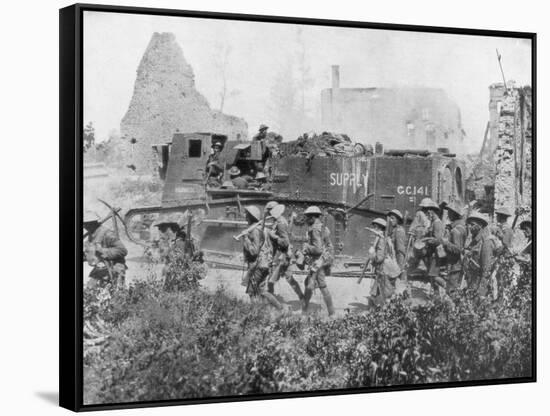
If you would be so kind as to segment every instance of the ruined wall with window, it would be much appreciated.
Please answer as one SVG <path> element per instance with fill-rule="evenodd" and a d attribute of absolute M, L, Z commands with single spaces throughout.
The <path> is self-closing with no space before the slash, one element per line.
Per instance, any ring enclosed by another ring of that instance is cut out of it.
<path fill-rule="evenodd" d="M 340 88 L 339 67 L 333 66 L 332 88 L 323 90 L 321 94 L 322 123 L 325 130 L 347 134 L 355 140 L 366 143 L 382 142 L 386 148 L 405 148 L 435 151 L 439 148 L 445 148 L 452 152 L 462 153 L 464 137 L 460 111 L 456 103 L 448 97 L 444 90 L 437 88 L 411 87 L 397 88 Z"/>
<path fill-rule="evenodd" d="M 530 86 L 517 87 L 514 82 L 509 82 L 506 89 L 503 83 L 494 84 L 490 86 L 489 119 L 482 147 L 472 175 L 469 179 L 469 189 L 472 199 L 477 199 L 485 212 L 493 213 L 497 208 L 506 207 L 513 212 L 518 208 L 531 209 L 532 183 L 532 91 Z"/>

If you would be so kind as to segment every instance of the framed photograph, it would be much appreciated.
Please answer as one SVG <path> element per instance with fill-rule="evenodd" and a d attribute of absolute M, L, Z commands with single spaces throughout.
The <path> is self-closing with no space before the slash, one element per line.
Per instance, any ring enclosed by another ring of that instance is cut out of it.
<path fill-rule="evenodd" d="M 90 410 L 528 382 L 536 381 L 535 274 L 536 33 L 417 26 L 94 5 L 74 5 L 60 11 L 60 405 L 73 410 Z"/>

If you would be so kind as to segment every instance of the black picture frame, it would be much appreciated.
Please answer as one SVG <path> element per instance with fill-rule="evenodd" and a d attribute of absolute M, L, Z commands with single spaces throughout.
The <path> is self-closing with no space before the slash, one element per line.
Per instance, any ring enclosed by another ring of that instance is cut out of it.
<path fill-rule="evenodd" d="M 273 16 L 237 14 L 88 4 L 76 4 L 59 10 L 60 54 L 60 107 L 59 111 L 60 139 L 59 153 L 60 157 L 60 224 L 59 291 L 60 297 L 59 348 L 59 402 L 62 407 L 76 411 L 84 411 L 208 403 L 367 393 L 386 391 L 395 391 L 536 382 L 537 378 L 536 323 L 536 256 L 533 260 L 532 330 L 532 377 L 440 383 L 335 390 L 219 397 L 94 405 L 83 405 L 83 324 L 82 319 L 83 293 L 82 246 L 83 172 L 82 135 L 84 125 L 83 114 L 83 12 L 88 11 L 189 17 L 261 22 L 332 26 L 352 28 L 386 29 L 400 31 L 516 38 L 530 40 L 532 44 L 532 95 L 533 155 L 532 159 L 533 187 L 533 251 L 536 252 L 536 143 L 537 92 L 536 83 L 536 33 L 410 25 Z"/>

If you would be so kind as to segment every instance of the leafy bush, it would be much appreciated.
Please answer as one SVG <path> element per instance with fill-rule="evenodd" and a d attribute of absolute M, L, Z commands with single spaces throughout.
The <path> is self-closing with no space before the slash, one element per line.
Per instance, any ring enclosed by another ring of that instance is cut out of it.
<path fill-rule="evenodd" d="M 350 314 L 331 320 L 315 315 L 305 317 L 274 312 L 260 304 L 244 302 L 226 295 L 222 289 L 211 295 L 193 286 L 184 291 L 167 292 L 155 281 L 135 283 L 128 291 L 115 294 L 104 309 L 94 308 L 92 303 L 85 308 L 99 313 L 111 330 L 108 340 L 97 353 L 88 355 L 85 361 L 85 403 L 94 403 L 203 397 L 423 383 L 459 380 L 472 380 L 531 376 L 531 268 L 508 261 L 501 269 L 504 294 L 496 303 L 471 291 L 464 291 L 412 308 L 406 294 L 394 298 L 387 304 L 360 314 Z"/>

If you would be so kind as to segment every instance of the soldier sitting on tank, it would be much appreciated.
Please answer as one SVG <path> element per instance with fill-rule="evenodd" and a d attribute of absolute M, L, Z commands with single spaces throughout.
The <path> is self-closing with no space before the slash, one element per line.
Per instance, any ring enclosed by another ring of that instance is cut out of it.
<path fill-rule="evenodd" d="M 247 189 L 248 187 L 248 181 L 243 177 L 239 175 L 241 175 L 241 171 L 240 170 L 237 166 L 233 166 L 228 172 L 230 176 L 231 181 L 236 189 Z"/>
<path fill-rule="evenodd" d="M 267 132 L 269 128 L 267 125 L 263 124 L 261 124 L 259 128 L 258 133 L 254 135 L 253 140 L 265 140 L 267 137 Z"/>
<path fill-rule="evenodd" d="M 243 238 L 243 253 L 244 259 L 247 264 L 246 291 L 253 301 L 261 299 L 265 299 L 273 306 L 279 310 L 283 310 L 283 307 L 274 295 L 267 291 L 267 281 L 272 258 L 272 249 L 270 239 L 262 225 L 258 223 L 262 220 L 260 210 L 255 206 L 245 206 L 246 220 L 249 225 L 258 224 L 258 226 L 251 229 L 248 232 Z"/>
<path fill-rule="evenodd" d="M 262 172 L 258 172 L 255 178 L 256 184 L 255 188 L 258 190 L 264 191 L 268 191 L 270 189 L 270 185 L 267 181 L 267 176 Z"/>
<path fill-rule="evenodd" d="M 283 215 L 285 206 L 274 201 L 269 201 L 265 208 L 267 214 L 275 219 L 274 223 L 268 230 L 268 234 L 270 238 L 273 249 L 273 259 L 267 288 L 270 293 L 274 294 L 274 287 L 282 275 L 297 295 L 301 302 L 304 297 L 303 293 L 298 283 L 294 278 L 289 268 L 290 264 L 290 242 L 288 226 L 288 222 Z"/>
<path fill-rule="evenodd" d="M 218 161 L 214 161 L 209 163 L 208 168 L 206 174 L 206 182 L 207 186 L 213 188 L 217 188 L 221 186 L 223 177 L 223 170 L 220 165 Z"/>
<path fill-rule="evenodd" d="M 303 306 L 303 312 L 306 313 L 308 309 L 310 300 L 313 294 L 315 288 L 319 288 L 325 302 L 329 316 L 335 313 L 332 298 L 326 283 L 326 275 L 330 273 L 330 269 L 334 255 L 333 246 L 330 237 L 330 232 L 327 227 L 323 225 L 320 218 L 322 214 L 320 210 L 317 206 L 310 206 L 304 212 L 308 229 L 308 241 L 304 245 L 302 251 L 302 255 L 308 259 L 309 271 L 305 281 L 305 286 Z"/>
<path fill-rule="evenodd" d="M 104 226 L 100 224 L 99 217 L 93 212 L 89 211 L 85 213 L 83 220 L 83 227 L 88 233 L 88 239 L 84 242 L 85 258 L 89 265 L 94 267 L 89 275 L 89 280 L 87 284 L 88 288 L 104 287 L 111 284 L 111 288 L 123 288 L 125 285 L 125 274 L 127 267 L 125 262 L 125 258 L 128 252 L 124 245 L 115 233 Z"/>

